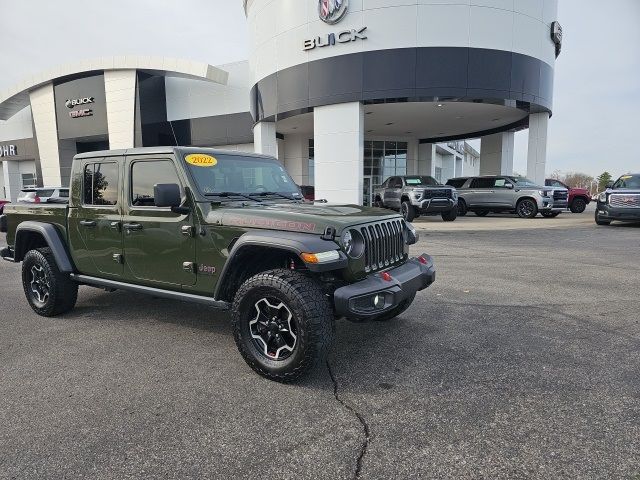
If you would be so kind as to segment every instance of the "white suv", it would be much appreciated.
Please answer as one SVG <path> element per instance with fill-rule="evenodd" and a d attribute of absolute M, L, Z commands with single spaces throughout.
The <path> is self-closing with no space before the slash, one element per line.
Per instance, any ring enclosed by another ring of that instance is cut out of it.
<path fill-rule="evenodd" d="M 16 201 L 20 203 L 47 203 L 47 201 L 55 199 L 60 199 L 60 201 L 68 200 L 69 194 L 69 189 L 60 187 L 39 187 L 35 188 L 23 189 Z"/>

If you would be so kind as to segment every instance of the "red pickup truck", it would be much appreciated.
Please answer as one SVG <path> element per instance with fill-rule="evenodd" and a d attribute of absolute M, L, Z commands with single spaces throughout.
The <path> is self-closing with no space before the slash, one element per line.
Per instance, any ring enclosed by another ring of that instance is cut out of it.
<path fill-rule="evenodd" d="M 574 213 L 581 213 L 585 211 L 586 207 L 591 202 L 591 196 L 588 190 L 583 188 L 572 188 L 557 179 L 545 179 L 545 186 L 565 188 L 569 191 L 568 203 L 570 211 Z"/>

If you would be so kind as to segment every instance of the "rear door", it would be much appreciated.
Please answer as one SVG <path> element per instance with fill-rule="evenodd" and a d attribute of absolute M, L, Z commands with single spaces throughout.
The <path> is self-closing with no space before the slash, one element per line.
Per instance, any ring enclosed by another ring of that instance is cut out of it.
<path fill-rule="evenodd" d="M 494 180 L 494 185 L 492 199 L 492 205 L 503 207 L 509 207 L 513 208 L 515 205 L 515 187 L 511 181 L 504 177 L 499 177 Z M 513 188 L 508 188 L 510 184 Z"/>
<path fill-rule="evenodd" d="M 480 178 L 475 178 L 471 181 L 469 189 L 465 194 L 465 198 L 468 206 L 481 207 L 486 207 L 490 206 L 491 198 L 493 192 L 494 178 L 488 178 L 478 177 Z"/>
<path fill-rule="evenodd" d="M 128 180 L 125 191 L 126 195 L 122 227 L 126 269 L 125 276 L 132 282 L 168 287 L 175 287 L 191 285 L 196 283 L 195 264 L 195 247 L 193 215 L 172 212 L 170 208 L 159 208 L 154 205 L 154 185 L 159 184 L 176 183 L 180 186 L 184 202 L 185 196 L 185 180 L 174 163 L 174 159 L 167 155 L 166 157 L 150 158 L 148 156 L 127 158 L 125 167 Z"/>
<path fill-rule="evenodd" d="M 92 159 L 83 162 L 81 168 L 82 175 L 75 181 L 81 181 L 82 188 L 74 194 L 73 205 L 69 210 L 69 240 L 75 263 L 80 272 L 89 275 L 119 279 L 123 272 L 122 256 L 123 251 L 121 225 L 122 215 L 121 200 L 122 170 L 122 158 Z"/>

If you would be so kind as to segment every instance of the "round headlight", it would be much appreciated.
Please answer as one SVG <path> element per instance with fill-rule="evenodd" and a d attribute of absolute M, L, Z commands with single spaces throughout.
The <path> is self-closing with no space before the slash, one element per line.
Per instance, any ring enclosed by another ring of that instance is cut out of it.
<path fill-rule="evenodd" d="M 341 241 L 343 247 L 348 256 L 353 258 L 357 258 L 361 257 L 364 252 L 364 239 L 360 233 L 356 230 L 352 229 L 353 230 L 347 230 L 342 234 Z"/>

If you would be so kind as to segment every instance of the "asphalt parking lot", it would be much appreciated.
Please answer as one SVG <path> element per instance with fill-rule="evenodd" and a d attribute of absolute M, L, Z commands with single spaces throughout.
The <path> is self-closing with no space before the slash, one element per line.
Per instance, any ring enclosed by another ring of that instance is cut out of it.
<path fill-rule="evenodd" d="M 329 362 L 299 384 L 282 385 L 259 378 L 247 367 L 235 348 L 227 316 L 200 306 L 82 287 L 76 310 L 59 318 L 47 319 L 34 315 L 23 298 L 18 265 L 0 263 L 0 478 L 265 478 L 362 479 L 423 478 L 640 478 L 640 225 L 596 227 L 590 213 L 529 221 L 506 217 L 466 218 L 448 225 L 434 219 L 419 220 L 422 238 L 412 251 L 434 255 L 439 276 L 435 285 L 419 295 L 413 306 L 397 320 L 386 324 L 337 322 L 337 344 Z"/>

